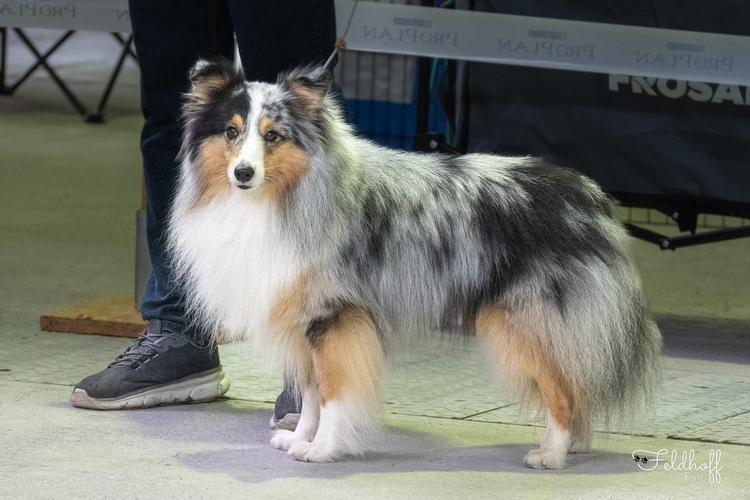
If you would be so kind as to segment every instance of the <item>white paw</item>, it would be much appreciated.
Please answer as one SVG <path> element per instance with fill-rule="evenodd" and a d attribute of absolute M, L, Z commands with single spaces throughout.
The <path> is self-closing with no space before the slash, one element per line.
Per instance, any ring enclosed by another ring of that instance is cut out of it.
<path fill-rule="evenodd" d="M 573 437 L 568 448 L 568 454 L 574 454 L 589 453 L 591 450 L 591 444 L 590 439 L 583 438 L 583 439 Z"/>
<path fill-rule="evenodd" d="M 289 448 L 288 453 L 291 456 L 296 460 L 308 462 L 332 462 L 335 458 L 333 454 L 323 448 L 321 445 L 302 441 L 297 441 Z"/>
<path fill-rule="evenodd" d="M 565 453 L 560 453 L 554 450 L 542 449 L 535 450 L 532 450 L 524 457 L 525 466 L 536 469 L 562 469 L 565 465 Z"/>
<path fill-rule="evenodd" d="M 295 442 L 300 440 L 295 432 L 287 430 L 277 430 L 272 438 L 270 442 L 275 449 L 284 450 L 284 451 L 289 450 L 291 445 Z"/>

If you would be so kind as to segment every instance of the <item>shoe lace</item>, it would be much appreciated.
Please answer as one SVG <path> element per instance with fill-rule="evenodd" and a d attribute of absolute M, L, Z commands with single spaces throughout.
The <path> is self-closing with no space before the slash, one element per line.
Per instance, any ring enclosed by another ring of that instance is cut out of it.
<path fill-rule="evenodd" d="M 146 329 L 136 340 L 133 345 L 128 348 L 111 363 L 108 368 L 120 366 L 128 366 L 132 368 L 136 368 L 152 356 L 160 351 L 159 342 L 169 334 L 154 332 L 148 332 Z"/>

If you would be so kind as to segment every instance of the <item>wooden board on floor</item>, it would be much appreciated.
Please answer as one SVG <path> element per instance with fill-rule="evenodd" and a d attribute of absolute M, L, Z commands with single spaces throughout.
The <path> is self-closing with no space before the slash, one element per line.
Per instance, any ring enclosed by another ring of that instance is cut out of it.
<path fill-rule="evenodd" d="M 105 335 L 110 336 L 136 338 L 146 326 L 139 312 L 135 308 L 133 296 L 111 296 L 85 303 L 41 316 L 40 325 L 42 330 L 54 332 Z"/>

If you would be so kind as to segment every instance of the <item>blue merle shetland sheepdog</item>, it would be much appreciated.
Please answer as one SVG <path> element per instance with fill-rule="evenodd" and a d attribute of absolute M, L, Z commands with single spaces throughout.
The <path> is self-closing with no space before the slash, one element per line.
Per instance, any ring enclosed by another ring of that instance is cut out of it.
<path fill-rule="evenodd" d="M 354 135 L 331 93 L 331 76 L 321 68 L 298 69 L 280 76 L 276 84 L 249 82 L 226 61 L 199 61 L 190 73 L 192 86 L 185 103 L 181 176 L 170 219 L 169 242 L 175 269 L 196 318 L 217 342 L 246 340 L 281 357 L 300 388 L 303 408 L 296 431 L 277 431 L 270 444 L 301 461 L 322 462 L 362 452 L 362 440 L 380 421 L 386 353 L 404 339 L 461 323 L 467 334 L 475 335 L 501 384 L 543 405 L 547 414 L 547 427 L 540 448 L 529 452 L 524 461 L 530 468 L 563 468 L 566 454 L 590 451 L 592 419 L 617 415 L 636 404 L 655 382 L 662 337 L 646 308 L 624 230 L 608 197 L 587 177 L 536 158 L 475 154 L 454 157 L 389 150 Z"/>

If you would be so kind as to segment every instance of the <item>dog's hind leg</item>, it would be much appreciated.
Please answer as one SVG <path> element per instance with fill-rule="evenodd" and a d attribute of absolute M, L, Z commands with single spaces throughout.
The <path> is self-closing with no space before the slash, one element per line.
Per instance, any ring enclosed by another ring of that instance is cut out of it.
<path fill-rule="evenodd" d="M 565 383 L 560 381 L 554 374 L 540 372 L 535 375 L 535 379 L 538 385 L 547 409 L 547 425 L 541 445 L 539 449 L 530 451 L 524 459 L 526 466 L 537 469 L 562 469 L 565 465 L 565 457 L 571 444 L 572 409 L 572 397 L 565 387 Z"/>
<path fill-rule="evenodd" d="M 577 412 L 573 417 L 572 426 L 572 432 L 570 444 L 568 448 L 568 453 L 573 454 L 587 453 L 591 451 L 591 445 L 592 433 L 590 417 Z"/>
<path fill-rule="evenodd" d="M 384 352 L 371 316 L 368 311 L 349 305 L 332 316 L 321 321 L 326 327 L 308 332 L 320 404 L 320 419 L 316 435 L 312 442 L 293 442 L 288 453 L 297 460 L 316 462 L 332 461 L 343 455 L 361 453 L 362 432 L 367 432 L 379 426 L 382 396 L 382 383 L 385 365 Z"/>
<path fill-rule="evenodd" d="M 516 386 L 519 392 L 526 392 L 530 390 L 540 396 L 547 409 L 547 425 L 540 448 L 529 452 L 525 458 L 526 466 L 537 469 L 559 469 L 564 467 L 566 454 L 571 443 L 571 428 L 573 421 L 573 391 L 549 352 L 544 347 L 535 329 L 544 327 L 544 322 L 536 315 L 526 314 L 522 316 L 514 316 L 501 306 L 486 306 L 480 309 L 476 317 L 476 333 L 478 340 L 485 344 L 496 368 L 506 384 L 510 383 Z"/>

